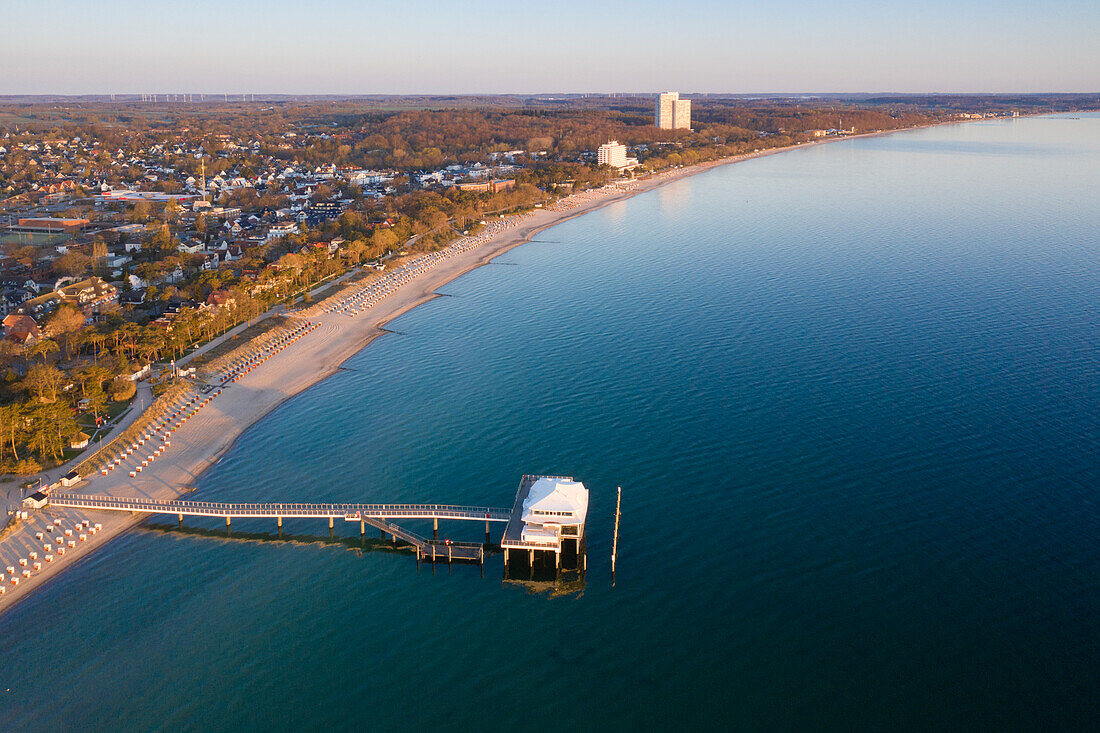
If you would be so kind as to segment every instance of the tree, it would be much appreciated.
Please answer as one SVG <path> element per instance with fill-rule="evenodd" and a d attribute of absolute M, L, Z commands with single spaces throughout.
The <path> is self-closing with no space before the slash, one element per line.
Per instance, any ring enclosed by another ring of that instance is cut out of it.
<path fill-rule="evenodd" d="M 94 416 L 98 418 L 101 412 L 104 412 L 106 408 L 107 398 L 106 394 L 100 382 L 93 382 L 84 390 L 85 397 L 89 402 L 89 407 L 92 411 Z"/>
<path fill-rule="evenodd" d="M 41 464 L 32 459 L 21 459 L 16 461 L 11 471 L 18 476 L 29 476 L 41 472 L 42 468 Z"/>
<path fill-rule="evenodd" d="M 117 377 L 108 384 L 108 390 L 111 400 L 118 402 L 126 401 L 134 397 L 136 393 L 136 386 L 134 382 L 124 377 Z"/>
<path fill-rule="evenodd" d="M 6 405 L 0 406 L 0 462 L 4 459 L 6 448 L 10 444 L 12 455 L 17 462 L 20 458 L 17 448 L 17 436 L 21 436 L 25 424 L 24 409 L 18 402 Z"/>
<path fill-rule="evenodd" d="M 87 273 L 91 262 L 89 257 L 74 250 L 66 253 L 54 261 L 52 268 L 56 274 L 63 276 L 80 277 Z"/>
<path fill-rule="evenodd" d="M 58 346 L 56 342 L 49 338 L 43 338 L 33 345 L 29 353 L 33 356 L 42 356 L 42 363 L 46 362 L 49 354 L 54 353 L 58 351 Z"/>
<path fill-rule="evenodd" d="M 28 369 L 27 374 L 23 382 L 23 386 L 26 391 L 36 397 L 40 403 L 49 404 L 57 401 L 58 393 L 65 381 L 65 374 L 53 366 L 42 363 L 35 363 Z"/>
<path fill-rule="evenodd" d="M 344 250 L 344 255 L 349 263 L 353 265 L 360 264 L 366 255 L 368 247 L 367 242 L 362 239 L 355 239 L 348 244 Z"/>
<path fill-rule="evenodd" d="M 63 303 L 46 323 L 46 333 L 61 343 L 64 349 L 66 359 L 72 358 L 73 346 L 79 346 L 80 340 L 79 336 L 85 328 L 85 317 L 82 311 L 74 305 L 67 303 Z"/>
<path fill-rule="evenodd" d="M 129 218 L 132 223 L 144 223 L 150 218 L 151 206 L 146 201 L 141 201 L 136 203 L 130 213 Z"/>
<path fill-rule="evenodd" d="M 52 457 L 59 460 L 63 455 L 64 440 L 80 431 L 68 406 L 62 403 L 49 403 L 36 406 L 30 411 L 30 425 L 28 433 L 28 444 L 40 458 Z"/>
<path fill-rule="evenodd" d="M 91 264 L 94 272 L 101 277 L 107 276 L 107 267 L 106 263 L 108 252 L 106 242 L 101 239 L 96 239 L 92 244 Z"/>
<path fill-rule="evenodd" d="M 108 339 L 107 334 L 97 329 L 92 331 L 88 335 L 87 342 L 92 345 L 93 353 L 93 361 L 97 363 L 99 354 Z"/>
<path fill-rule="evenodd" d="M 172 220 L 179 215 L 181 208 L 177 200 L 173 199 L 168 201 L 164 204 L 164 219 L 165 223 Z"/>
<path fill-rule="evenodd" d="M 164 225 L 158 229 L 152 238 L 150 245 L 156 257 L 162 257 L 175 249 L 174 239 L 168 226 Z"/>
<path fill-rule="evenodd" d="M 303 257 L 295 253 L 288 253 L 279 259 L 278 263 L 278 268 L 280 272 L 285 272 L 289 274 L 293 284 L 297 284 L 301 272 L 305 263 Z"/>
<path fill-rule="evenodd" d="M 377 256 L 393 249 L 398 243 L 398 239 L 394 232 L 387 228 L 376 228 L 370 239 L 373 255 Z"/>
<path fill-rule="evenodd" d="M 128 321 L 113 333 L 116 343 L 116 347 L 120 349 L 122 354 L 133 357 L 134 348 L 140 335 L 141 329 L 139 325 Z"/>
<path fill-rule="evenodd" d="M 141 358 L 141 363 L 146 364 L 151 363 L 157 359 L 164 348 L 166 340 L 164 332 L 155 327 L 151 327 L 145 329 L 137 345 L 137 352 Z"/>
<path fill-rule="evenodd" d="M 71 370 L 70 375 L 80 383 L 81 391 L 81 395 L 86 398 L 89 397 L 89 391 L 94 385 L 102 388 L 102 384 L 111 377 L 111 372 L 104 367 L 97 364 L 90 364 L 85 362 L 75 369 Z"/>
<path fill-rule="evenodd" d="M 38 257 L 38 251 L 34 246 L 20 247 L 13 255 L 19 263 L 29 267 L 34 265 Z"/>

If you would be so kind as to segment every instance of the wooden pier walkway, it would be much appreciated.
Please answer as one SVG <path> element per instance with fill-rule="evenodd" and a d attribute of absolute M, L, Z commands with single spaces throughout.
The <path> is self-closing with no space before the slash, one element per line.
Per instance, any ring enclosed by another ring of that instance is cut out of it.
<path fill-rule="evenodd" d="M 426 539 L 392 522 L 396 519 L 431 519 L 437 529 L 439 519 L 485 522 L 487 535 L 490 522 L 501 523 L 509 521 L 510 511 L 501 508 L 435 504 L 315 504 L 293 503 L 226 503 L 177 500 L 166 501 L 61 493 L 49 496 L 49 505 L 60 508 L 132 512 L 177 515 L 182 522 L 183 515 L 226 518 L 227 527 L 233 518 L 276 518 L 281 529 L 283 518 L 327 518 L 331 529 L 336 519 L 360 523 L 361 534 L 368 524 L 392 536 L 395 542 L 400 539 L 417 548 L 418 557 L 465 561 L 484 560 L 483 545 Z"/>

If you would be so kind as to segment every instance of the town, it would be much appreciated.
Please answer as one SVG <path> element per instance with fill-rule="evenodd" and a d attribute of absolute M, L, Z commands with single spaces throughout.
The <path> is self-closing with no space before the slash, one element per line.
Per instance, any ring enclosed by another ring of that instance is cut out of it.
<path fill-rule="evenodd" d="M 136 394 L 135 382 L 152 377 L 155 396 L 180 375 L 166 366 L 210 339 L 277 306 L 307 300 L 312 288 L 353 271 L 370 273 L 476 233 L 494 219 L 551 205 L 562 196 L 683 166 L 834 137 L 988 116 L 1007 116 L 1076 103 L 1072 95 L 1018 101 L 993 99 L 759 100 L 702 97 L 687 100 L 670 93 L 658 96 L 462 100 L 449 108 L 446 100 L 405 100 L 410 108 L 394 110 L 377 100 L 197 99 L 198 95 L 143 95 L 129 99 L 0 104 L 0 308 L 5 334 L 0 346 L 0 472 L 28 476 L 76 457 Z"/>

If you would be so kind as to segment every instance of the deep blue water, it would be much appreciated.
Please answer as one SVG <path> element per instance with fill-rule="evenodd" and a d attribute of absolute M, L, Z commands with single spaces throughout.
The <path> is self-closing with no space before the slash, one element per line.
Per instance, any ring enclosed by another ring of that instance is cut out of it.
<path fill-rule="evenodd" d="M 417 568 L 411 557 L 320 542 L 279 543 L 241 538 L 275 529 L 264 522 L 234 522 L 234 539 L 153 529 L 132 532 L 0 619 L 0 728 L 11 730 L 570 729 L 1075 729 L 1097 720 L 1100 683 L 1100 450 L 1100 115 L 975 123 L 834 143 L 713 170 L 561 225 L 442 289 L 448 294 L 406 315 L 337 375 L 290 401 L 251 430 L 201 482 L 198 494 L 211 500 L 422 501 L 508 505 L 522 473 L 571 473 L 592 488 L 588 573 L 581 593 L 538 592 L 503 582 L 499 555 L 485 567 Z M 624 486 L 619 575 L 611 586 L 608 559 L 616 484 Z M 323 523 L 287 522 L 288 533 L 327 535 Z M 476 540 L 482 528 L 445 528 L 451 536 Z"/>

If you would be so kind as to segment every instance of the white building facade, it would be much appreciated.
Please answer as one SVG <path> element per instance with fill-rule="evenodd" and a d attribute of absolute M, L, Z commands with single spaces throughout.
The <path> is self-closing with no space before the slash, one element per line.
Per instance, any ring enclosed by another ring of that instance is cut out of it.
<path fill-rule="evenodd" d="M 691 100 L 680 100 L 678 92 L 666 92 L 658 95 L 655 107 L 655 126 L 661 129 L 691 129 Z"/>
<path fill-rule="evenodd" d="M 615 140 L 613 140 L 600 146 L 597 152 L 597 160 L 599 165 L 608 165 L 616 168 L 621 169 L 627 166 L 627 147 Z"/>

